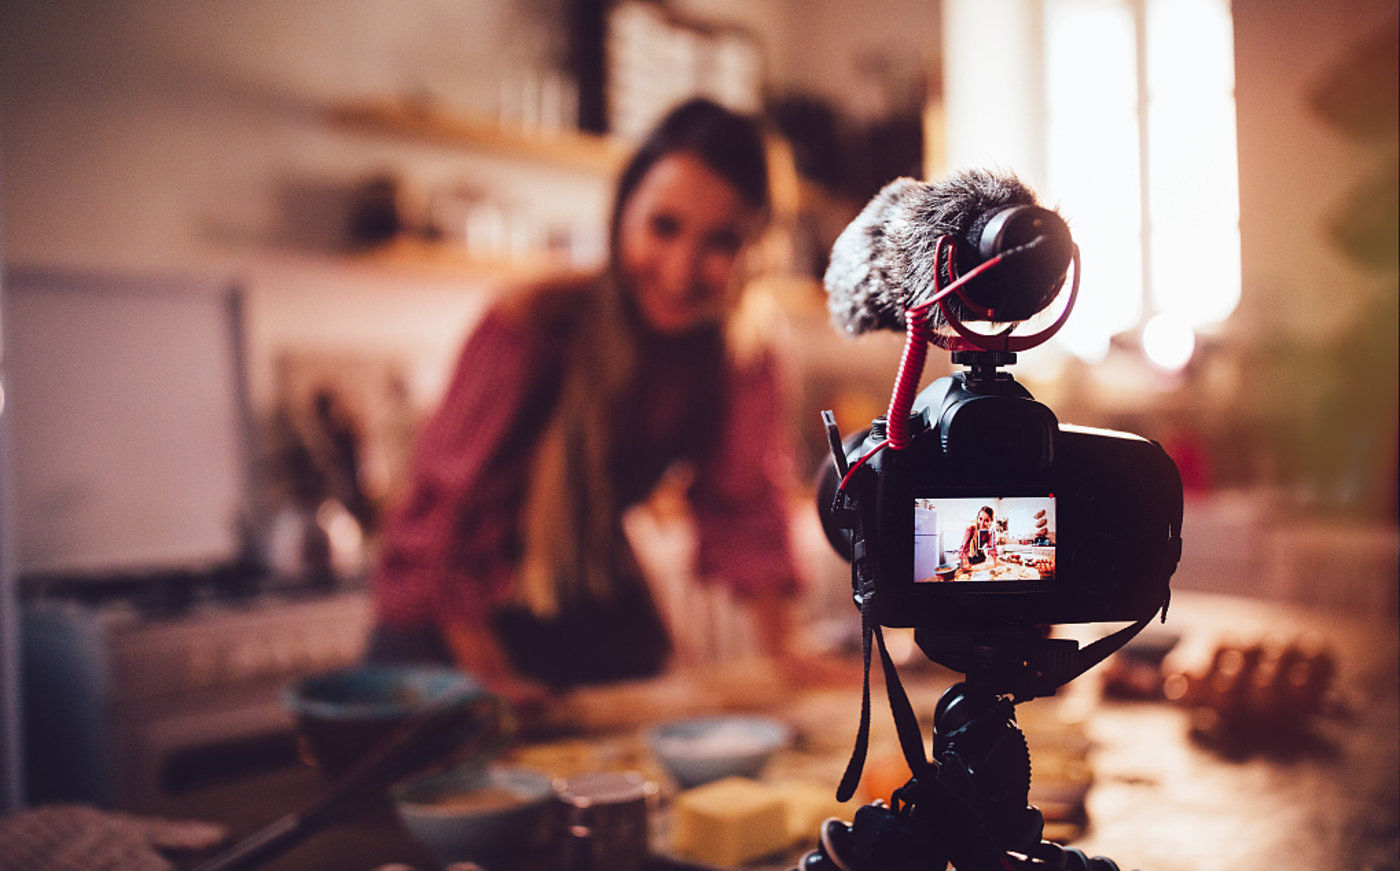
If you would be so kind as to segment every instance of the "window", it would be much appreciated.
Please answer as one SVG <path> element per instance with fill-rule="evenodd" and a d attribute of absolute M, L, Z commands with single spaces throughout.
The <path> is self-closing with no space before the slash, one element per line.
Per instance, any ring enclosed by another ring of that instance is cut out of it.
<path fill-rule="evenodd" d="M 1165 368 L 1179 367 L 1189 359 L 1195 333 L 1221 323 L 1235 308 L 1240 298 L 1239 215 L 1235 131 L 1232 23 L 1228 0 L 951 0 L 947 23 L 949 157 L 960 165 L 998 163 L 1017 170 L 1068 218 L 1086 264 L 1078 304 L 1056 343 L 1085 360 L 1103 359 L 1113 335 L 1140 330 L 1148 356 Z M 1022 142 L 1005 147 L 1005 118 L 990 121 L 998 105 L 1027 116 L 1018 129 Z M 1002 124 L 1002 143 L 994 145 L 976 128 Z M 958 100 L 959 91 L 977 87 L 978 105 Z M 997 87 L 1026 89 L 1020 93 L 997 93 Z M 989 90 L 987 68 L 999 68 Z"/>

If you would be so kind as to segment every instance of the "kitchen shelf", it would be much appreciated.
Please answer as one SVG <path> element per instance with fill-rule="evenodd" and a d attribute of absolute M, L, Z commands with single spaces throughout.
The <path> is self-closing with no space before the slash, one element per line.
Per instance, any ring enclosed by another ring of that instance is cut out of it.
<path fill-rule="evenodd" d="M 493 257 L 478 256 L 458 245 L 402 238 L 363 250 L 343 252 L 312 252 L 283 248 L 259 248 L 225 252 L 219 263 L 238 275 L 305 275 L 319 281 L 331 275 L 338 280 L 389 282 L 399 292 L 402 280 L 447 281 L 478 287 L 503 287 L 530 283 L 548 276 L 586 269 L 572 262 L 563 254 L 544 251 L 528 255 Z"/>
<path fill-rule="evenodd" d="M 542 252 L 526 256 L 500 257 L 482 257 L 450 243 L 435 243 L 403 238 L 351 255 L 349 261 L 354 266 L 417 273 L 426 277 L 451 276 L 509 282 L 523 282 L 571 269 L 565 256 Z"/>
<path fill-rule="evenodd" d="M 445 145 L 460 146 L 505 157 L 525 160 L 593 173 L 610 174 L 620 169 L 627 153 L 625 148 L 608 137 L 571 130 L 536 132 L 512 129 L 481 117 L 402 104 L 387 100 L 368 100 L 337 104 L 329 110 L 333 121 L 347 129 Z"/>

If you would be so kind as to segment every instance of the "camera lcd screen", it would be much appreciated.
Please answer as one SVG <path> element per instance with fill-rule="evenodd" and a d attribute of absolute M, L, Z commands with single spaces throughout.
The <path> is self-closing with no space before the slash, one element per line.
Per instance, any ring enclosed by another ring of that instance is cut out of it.
<path fill-rule="evenodd" d="M 1037 586 L 1055 578 L 1056 504 L 1053 493 L 1042 496 L 976 497 L 916 497 L 913 504 L 914 583 L 974 584 L 991 582 L 1016 585 L 1019 581 Z"/>

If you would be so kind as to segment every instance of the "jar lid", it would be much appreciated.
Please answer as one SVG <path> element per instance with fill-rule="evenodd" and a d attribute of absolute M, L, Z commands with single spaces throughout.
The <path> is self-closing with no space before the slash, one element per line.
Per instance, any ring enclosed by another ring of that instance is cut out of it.
<path fill-rule="evenodd" d="M 630 804 L 636 802 L 643 802 L 657 791 L 655 786 L 647 782 L 638 772 L 593 771 L 555 779 L 554 786 L 557 797 L 566 804 L 581 809 L 604 805 Z"/>

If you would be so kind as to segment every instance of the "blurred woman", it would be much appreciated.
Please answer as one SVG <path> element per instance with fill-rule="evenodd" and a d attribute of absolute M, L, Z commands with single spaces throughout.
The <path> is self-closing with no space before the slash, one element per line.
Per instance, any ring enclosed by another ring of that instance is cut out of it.
<path fill-rule="evenodd" d="M 685 460 L 695 471 L 687 496 L 698 534 L 696 577 L 726 584 L 753 614 L 766 653 L 790 663 L 788 602 L 799 587 L 789 547 L 781 475 L 790 461 L 774 418 L 781 409 L 778 362 L 770 348 L 740 354 L 734 340 L 745 249 L 765 225 L 769 210 L 766 154 L 760 129 L 750 120 L 698 99 L 674 109 L 639 147 L 619 177 L 609 226 L 610 258 L 601 275 L 547 281 L 507 295 L 487 313 L 467 341 L 441 406 L 422 432 L 407 497 L 388 521 L 373 585 L 377 623 L 370 656 L 379 660 L 449 660 L 507 694 L 657 673 L 671 650 L 669 636 L 621 529 L 621 512 L 646 498 L 670 466 Z"/>

